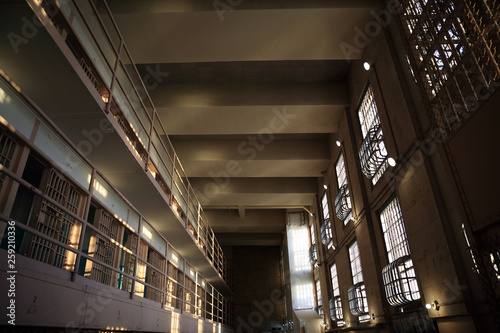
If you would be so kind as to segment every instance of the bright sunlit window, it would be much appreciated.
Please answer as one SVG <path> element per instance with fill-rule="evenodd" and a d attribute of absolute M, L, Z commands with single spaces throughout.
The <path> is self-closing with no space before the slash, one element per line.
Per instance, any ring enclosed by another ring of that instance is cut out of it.
<path fill-rule="evenodd" d="M 360 322 L 364 322 L 369 321 L 370 318 L 368 314 L 369 312 L 367 302 L 366 293 L 363 281 L 363 276 L 362 272 L 361 261 L 357 241 L 354 241 L 349 247 L 349 257 L 351 265 L 351 270 L 353 282 L 354 285 L 349 288 L 348 292 L 349 304 L 350 310 L 353 315 L 357 316 Z"/>
<path fill-rule="evenodd" d="M 412 261 L 401 210 L 398 199 L 395 198 L 381 211 L 380 216 L 389 263 L 384 269 L 382 273 L 387 301 L 394 306 L 401 306 L 420 299 L 420 294 Z"/>
<path fill-rule="evenodd" d="M 359 153 L 362 171 L 365 175 L 365 176 L 371 180 L 373 185 L 375 185 L 388 167 L 388 163 L 387 161 L 388 155 L 385 144 L 384 137 L 380 123 L 377 106 L 375 102 L 373 91 L 371 86 L 368 86 L 358 110 L 358 115 L 361 126 L 363 141 Z"/>
<path fill-rule="evenodd" d="M 321 227 L 321 239 L 322 243 L 328 247 L 329 249 L 334 247 L 333 246 L 332 233 L 330 215 L 328 203 L 327 192 L 325 191 L 322 197 L 321 202 L 323 219 L 323 223 Z"/>
<path fill-rule="evenodd" d="M 337 161 L 335 169 L 336 170 L 338 189 L 338 193 L 335 199 L 335 204 L 336 214 L 339 219 L 346 225 L 352 218 L 352 209 L 351 200 L 348 187 L 346 171 L 343 154 L 341 152 Z"/>
<path fill-rule="evenodd" d="M 330 267 L 331 279 L 333 294 L 333 298 L 329 301 L 330 313 L 330 317 L 337 322 L 337 326 L 344 326 L 342 307 L 342 303 L 341 301 L 339 284 L 338 280 L 337 267 L 335 262 Z"/>

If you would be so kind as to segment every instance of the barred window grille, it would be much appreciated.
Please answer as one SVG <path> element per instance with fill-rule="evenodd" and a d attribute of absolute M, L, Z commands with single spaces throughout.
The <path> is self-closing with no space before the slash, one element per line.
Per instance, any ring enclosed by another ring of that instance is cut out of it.
<path fill-rule="evenodd" d="M 351 313 L 356 316 L 363 316 L 368 314 L 368 307 L 367 303 L 365 287 L 363 282 L 359 282 L 348 289 L 348 293 L 349 305 Z"/>
<path fill-rule="evenodd" d="M 382 226 L 388 259 L 390 264 L 383 268 L 382 274 L 387 301 L 393 306 L 399 306 L 407 304 L 419 299 L 421 299 L 413 263 L 410 256 L 410 252 L 402 215 L 398 199 L 394 198 L 380 214 L 380 218 Z"/>
<path fill-rule="evenodd" d="M 317 251 L 316 244 L 313 244 L 309 249 L 309 258 L 310 262 L 312 265 L 316 265 L 317 263 Z"/>
<path fill-rule="evenodd" d="M 359 155 L 362 171 L 367 178 L 371 180 L 373 185 L 375 185 L 388 167 L 388 154 L 386 148 L 377 108 L 371 86 L 368 86 L 360 106 L 358 110 L 358 114 L 361 126 L 363 138 L 363 141 L 359 151 Z"/>
<path fill-rule="evenodd" d="M 387 301 L 393 306 L 399 306 L 407 304 L 420 299 L 420 294 L 411 257 L 408 255 L 399 258 L 385 267 L 383 269 L 382 274 Z"/>
<path fill-rule="evenodd" d="M 310 233 L 311 243 L 313 246 L 316 242 L 314 230 L 314 225 L 315 224 L 311 223 L 310 228 Z"/>
<path fill-rule="evenodd" d="M 321 227 L 321 238 L 322 244 L 328 246 L 328 249 L 329 248 L 333 246 L 331 225 L 329 211 L 327 195 L 326 190 L 323 195 L 321 200 L 323 219 L 323 223 Z"/>
<path fill-rule="evenodd" d="M 322 244 L 328 246 L 328 248 L 332 247 L 333 246 L 332 242 L 332 238 L 331 223 L 329 218 L 325 220 L 324 221 L 321 227 L 321 236 Z"/>
<path fill-rule="evenodd" d="M 351 215 L 352 217 L 352 211 L 350 198 L 349 191 L 347 183 L 340 188 L 338 193 L 335 199 L 336 214 L 339 219 L 344 222 L 344 225 L 348 223 L 350 219 L 347 218 Z"/>
<path fill-rule="evenodd" d="M 330 316 L 332 319 L 337 321 L 338 326 L 343 326 L 343 319 L 342 304 L 341 300 L 336 263 L 333 263 L 330 267 L 333 294 L 333 298 L 329 300 Z"/>
<path fill-rule="evenodd" d="M 365 321 L 369 320 L 369 316 L 367 317 L 368 312 L 368 308 L 365 289 L 363 281 L 362 269 L 361 264 L 360 256 L 357 241 L 354 241 L 349 247 L 349 255 L 351 266 L 352 277 L 354 285 L 349 288 L 348 291 L 349 306 L 350 310 L 353 315 L 358 316 L 360 321 Z"/>
<path fill-rule="evenodd" d="M 315 281 L 316 291 L 317 299 L 317 303 L 318 307 L 321 306 L 322 306 L 321 288 L 321 286 L 320 281 L 319 279 Z"/>
<path fill-rule="evenodd" d="M 344 161 L 343 154 L 341 153 L 336 163 L 336 169 L 337 181 L 339 190 L 337 195 L 335 201 L 336 216 L 346 224 L 347 224 L 352 217 L 351 200 L 348 187 L 347 180 L 346 170 Z"/>
<path fill-rule="evenodd" d="M 412 68 L 422 95 L 427 104 L 434 126 L 440 128 L 442 134 L 452 133 L 460 124 L 466 115 L 476 110 L 500 86 L 500 43 L 498 37 L 500 30 L 497 20 L 500 13 L 500 8 L 495 1 L 417 0 L 400 0 L 401 11 L 398 17 L 398 22 Z"/>
<path fill-rule="evenodd" d="M 316 307 L 315 306 L 314 311 L 323 318 L 324 316 L 324 312 L 323 307 L 324 306 L 320 305 Z"/>

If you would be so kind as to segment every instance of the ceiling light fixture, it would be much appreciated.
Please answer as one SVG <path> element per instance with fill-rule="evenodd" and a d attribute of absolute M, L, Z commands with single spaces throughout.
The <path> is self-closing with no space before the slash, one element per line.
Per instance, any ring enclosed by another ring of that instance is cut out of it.
<path fill-rule="evenodd" d="M 366 71 L 370 70 L 371 66 L 371 64 L 367 62 L 364 62 L 363 66 Z"/>
<path fill-rule="evenodd" d="M 395 159 L 391 157 L 388 158 L 388 163 L 391 167 L 395 167 L 397 163 Z"/>
<path fill-rule="evenodd" d="M 328 188 L 328 185 L 324 184 L 323 186 L 325 190 Z"/>
<path fill-rule="evenodd" d="M 342 142 L 337 140 L 336 143 L 337 146 L 340 147 L 342 143 Z"/>

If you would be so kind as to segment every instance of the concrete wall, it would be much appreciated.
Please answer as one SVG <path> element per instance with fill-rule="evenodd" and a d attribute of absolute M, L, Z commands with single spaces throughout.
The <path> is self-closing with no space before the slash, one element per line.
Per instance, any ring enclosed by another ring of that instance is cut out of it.
<path fill-rule="evenodd" d="M 7 308 L 9 299 L 15 299 L 15 326 L 50 327 L 57 327 L 69 332 L 79 332 L 83 329 L 116 330 L 124 329 L 129 330 L 153 332 L 188 333 L 197 332 L 202 333 L 225 332 L 232 332 L 228 329 L 210 321 L 194 317 L 192 314 L 184 314 L 177 310 L 173 311 L 163 309 L 160 303 L 154 302 L 147 299 L 135 296 L 131 299 L 129 293 L 98 283 L 80 276 L 76 276 L 75 281 L 71 282 L 71 273 L 65 270 L 61 270 L 25 257 L 21 255 L 16 255 L 15 297 L 1 297 L 1 305 L 3 309 Z M 0 289 L 6 293 L 11 286 L 7 286 L 5 266 L 7 268 L 7 251 L 0 249 Z M 11 318 L 3 315 L 0 321 L 0 325 L 6 325 Z"/>
<path fill-rule="evenodd" d="M 280 255 L 280 247 L 276 246 L 234 246 L 232 252 L 233 280 L 234 328 L 235 332 L 264 332 L 271 331 L 272 328 L 280 328 L 284 320 L 284 307 L 281 280 Z"/>
<path fill-rule="evenodd" d="M 330 264 L 336 262 L 343 306 L 344 319 L 348 326 L 357 326 L 356 317 L 349 312 L 347 290 L 352 284 L 351 271 L 348 254 L 348 246 L 356 238 L 358 242 L 369 309 L 372 316 L 371 324 L 384 323 L 388 328 L 389 318 L 399 312 L 398 308 L 390 306 L 386 300 L 381 275 L 382 268 L 388 263 L 379 215 L 384 206 L 396 195 L 399 199 L 412 257 L 421 293 L 421 307 L 436 300 L 442 305 L 439 310 L 429 309 L 428 316 L 435 319 L 441 333 L 454 332 L 480 332 L 493 331 L 491 312 L 484 305 L 485 298 L 476 274 L 472 271 L 472 264 L 462 232 L 462 223 L 468 224 L 467 209 L 469 205 L 476 230 L 490 226 L 499 219 L 496 163 L 492 163 L 492 153 L 499 142 L 498 132 L 493 128 L 498 121 L 498 113 L 494 107 L 500 98 L 498 93 L 471 117 L 445 145 L 431 137 L 428 116 L 418 92 L 418 88 L 412 80 L 403 57 L 405 53 L 395 26 L 373 37 L 362 55 L 362 61 L 352 61 L 349 77 L 350 106 L 341 119 L 338 132 L 330 136 L 331 162 L 324 179 L 318 179 L 318 198 L 323 194 L 323 181 L 327 182 L 334 241 L 337 245 L 336 251 L 320 247 L 320 261 L 324 263 L 319 269 L 321 275 L 323 300 L 331 298 L 332 290 L 329 273 Z M 358 153 L 362 138 L 357 112 L 363 93 L 368 85 L 372 86 L 389 156 L 398 159 L 399 165 L 389 169 L 377 184 L 373 185 L 360 171 Z M 355 220 L 345 225 L 335 217 L 334 199 L 337 193 L 335 163 L 341 151 L 344 155 Z M 362 64 L 365 60 L 374 65 L 370 71 L 365 71 Z M 335 145 L 336 140 L 343 141 L 340 148 Z M 322 221 L 317 219 L 317 231 Z"/>

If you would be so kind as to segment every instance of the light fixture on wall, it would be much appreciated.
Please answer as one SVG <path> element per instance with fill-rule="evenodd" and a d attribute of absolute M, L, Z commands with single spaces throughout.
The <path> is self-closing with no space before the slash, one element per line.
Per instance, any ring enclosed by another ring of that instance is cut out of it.
<path fill-rule="evenodd" d="M 364 62 L 363 65 L 364 69 L 367 71 L 371 69 L 372 65 L 368 62 Z"/>
<path fill-rule="evenodd" d="M 390 157 L 388 159 L 388 163 L 391 167 L 395 167 L 397 163 L 397 162 L 394 158 Z"/>
<path fill-rule="evenodd" d="M 336 143 L 337 146 L 340 147 L 342 143 L 341 141 L 337 140 Z"/>
<path fill-rule="evenodd" d="M 428 310 L 432 308 L 433 309 L 437 311 L 438 309 L 439 311 L 439 304 L 437 300 L 435 300 L 431 303 L 426 304 L 426 309 L 428 309 Z"/>

